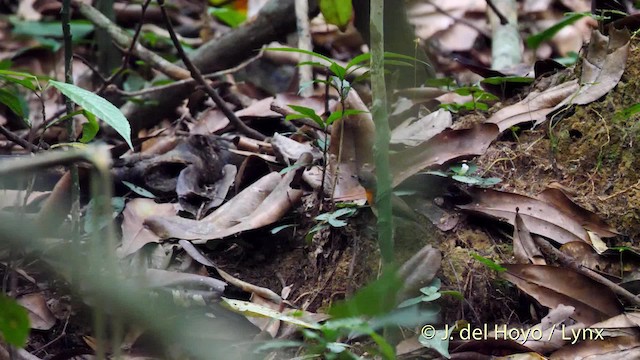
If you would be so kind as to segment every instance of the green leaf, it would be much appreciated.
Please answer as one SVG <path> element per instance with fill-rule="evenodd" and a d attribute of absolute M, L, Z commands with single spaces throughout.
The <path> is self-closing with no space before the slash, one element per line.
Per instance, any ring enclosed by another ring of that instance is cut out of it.
<path fill-rule="evenodd" d="M 21 348 L 25 346 L 29 333 L 30 328 L 27 310 L 22 307 L 13 299 L 8 297 L 0 292 L 0 334 L 8 344 Z"/>
<path fill-rule="evenodd" d="M 284 225 L 281 225 L 274 228 L 270 230 L 271 235 L 272 234 L 275 234 L 285 229 L 290 227 L 294 227 L 296 225 L 292 224 L 288 224 Z"/>
<path fill-rule="evenodd" d="M 332 124 L 335 121 L 343 117 L 354 115 L 362 113 L 365 113 L 365 111 L 353 109 L 347 109 L 347 110 L 343 112 L 342 110 L 336 111 L 330 114 L 325 121 L 327 125 L 327 126 Z"/>
<path fill-rule="evenodd" d="M 236 28 L 246 20 L 246 15 L 241 12 L 231 8 L 225 7 L 214 7 L 209 9 L 209 13 L 217 18 L 221 21 L 233 28 Z"/>
<path fill-rule="evenodd" d="M 338 78 L 341 80 L 344 80 L 346 75 L 346 69 L 334 62 L 329 66 L 329 70 Z"/>
<path fill-rule="evenodd" d="M 122 181 L 123 185 L 124 185 L 132 191 L 144 197 L 152 199 L 157 198 L 154 194 L 147 190 L 141 187 L 127 181 Z"/>
<path fill-rule="evenodd" d="M 15 17 L 10 17 L 10 22 L 14 27 L 12 31 L 13 35 L 22 35 L 36 37 L 49 37 L 62 38 L 63 35 L 61 22 L 22 21 Z M 93 24 L 87 21 L 81 20 L 75 20 L 70 22 L 70 28 L 73 41 L 79 41 L 95 30 Z"/>
<path fill-rule="evenodd" d="M 293 316 L 286 315 L 276 310 L 257 304 L 245 301 L 225 298 L 223 296 L 221 305 L 237 313 L 245 316 L 269 318 L 283 321 L 295 325 L 310 329 L 318 329 L 321 327 L 316 323 L 308 322 Z"/>
<path fill-rule="evenodd" d="M 392 345 L 387 342 L 383 336 L 381 336 L 375 332 L 372 332 L 369 334 L 378 346 L 378 348 L 385 359 L 394 359 L 396 358 L 394 348 Z"/>
<path fill-rule="evenodd" d="M 414 305 L 418 304 L 422 302 L 422 297 L 420 296 L 412 298 L 411 298 L 404 301 L 398 305 L 398 308 L 408 307 Z"/>
<path fill-rule="evenodd" d="M 461 175 L 454 175 L 453 174 L 452 179 L 463 183 L 473 185 L 477 184 L 481 182 L 481 179 L 477 177 L 473 177 Z"/>
<path fill-rule="evenodd" d="M 579 55 L 578 53 L 574 51 L 570 51 L 567 55 L 567 56 L 559 58 L 555 58 L 554 60 L 564 66 L 568 67 L 575 64 L 578 60 L 579 59 Z"/>
<path fill-rule="evenodd" d="M 388 59 L 384 59 L 386 60 L 383 60 L 384 65 L 391 65 L 407 67 L 413 67 L 415 66 L 411 63 L 406 62 L 404 61 Z"/>
<path fill-rule="evenodd" d="M 95 115 L 87 111 L 83 111 L 84 115 L 88 121 L 82 125 L 82 137 L 78 140 L 82 143 L 87 143 L 94 139 L 99 130 L 99 125 L 96 119 Z"/>
<path fill-rule="evenodd" d="M 428 63 L 418 59 L 417 58 L 405 55 L 391 52 L 385 52 L 384 55 L 384 59 L 401 59 L 408 60 L 415 63 L 416 62 L 426 66 L 431 67 L 432 66 Z"/>
<path fill-rule="evenodd" d="M 336 318 L 344 318 L 362 316 L 372 316 L 381 315 L 389 312 L 395 307 L 396 297 L 398 292 L 402 286 L 402 281 L 399 280 L 395 272 L 389 269 L 381 277 L 358 291 L 354 296 L 345 301 L 338 302 L 329 309 L 329 313 Z"/>
<path fill-rule="evenodd" d="M 22 72 L 18 72 L 9 70 L 0 70 L 0 80 L 17 84 L 22 86 L 32 91 L 36 91 L 36 85 L 34 85 L 38 83 L 38 78 L 31 74 Z"/>
<path fill-rule="evenodd" d="M 425 336 L 421 334 L 418 339 L 420 343 L 424 346 L 435 350 L 448 359 L 451 357 L 448 351 L 449 343 L 449 338 L 446 338 L 447 335 L 446 330 L 435 330 L 434 336 L 430 338 L 426 338 Z"/>
<path fill-rule="evenodd" d="M 464 296 L 459 291 L 449 290 L 444 290 L 440 292 L 443 295 L 450 296 L 455 298 L 459 300 L 464 300 Z"/>
<path fill-rule="evenodd" d="M 537 34 L 528 37 L 525 42 L 528 48 L 534 49 L 538 48 L 542 42 L 549 40 L 557 33 L 563 28 L 575 22 L 581 18 L 590 15 L 590 13 L 573 13 L 566 16 L 559 22 L 547 29 Z"/>
<path fill-rule="evenodd" d="M 16 92 L 15 93 L 7 90 L 3 88 L 0 88 L 0 103 L 6 105 L 10 110 L 21 118 L 24 119 L 28 118 L 28 114 L 29 112 L 28 107 L 22 96 Z"/>
<path fill-rule="evenodd" d="M 351 0 L 319 0 L 319 6 L 320 10 L 324 17 L 327 22 L 328 23 L 336 25 L 339 27 L 341 31 L 345 31 L 347 26 L 351 19 L 353 11 L 352 4 Z"/>
<path fill-rule="evenodd" d="M 364 62 L 368 62 L 370 59 L 370 53 L 364 53 L 357 56 L 350 60 L 346 66 L 346 70 L 348 70 L 357 65 Z"/>
<path fill-rule="evenodd" d="M 472 257 L 486 266 L 491 269 L 499 272 L 503 272 L 507 270 L 507 269 L 487 258 L 481 256 L 477 254 L 474 253 L 470 255 L 472 256 Z"/>
<path fill-rule="evenodd" d="M 50 80 L 50 84 L 60 90 L 67 97 L 87 111 L 92 113 L 97 117 L 101 119 L 116 130 L 125 140 L 131 149 L 133 149 L 131 141 L 131 129 L 128 121 L 118 108 L 105 99 L 91 92 L 74 85 L 56 81 Z"/>
<path fill-rule="evenodd" d="M 425 86 L 432 87 L 441 87 L 446 88 L 448 89 L 456 86 L 456 83 L 454 79 L 450 78 L 436 78 L 432 79 L 429 79 L 425 81 Z"/>
<path fill-rule="evenodd" d="M 289 107 L 298 113 L 306 117 L 311 119 L 315 122 L 320 126 L 324 128 L 324 122 L 322 118 L 316 114 L 314 109 L 302 106 L 296 105 L 288 105 Z M 286 119 L 299 118 L 301 117 L 293 117 L 287 116 Z"/>
<path fill-rule="evenodd" d="M 523 83 L 528 84 L 533 83 L 534 79 L 529 77 L 513 76 L 506 76 L 502 77 L 491 77 L 481 80 L 481 84 L 501 85 L 509 83 Z"/>
<path fill-rule="evenodd" d="M 621 111 L 616 114 L 618 117 L 622 117 L 622 119 L 627 119 L 636 114 L 640 111 L 640 103 L 638 103 L 628 107 Z"/>
<path fill-rule="evenodd" d="M 303 167 L 306 165 L 296 163 L 286 167 L 279 172 L 280 175 L 283 175 L 293 170 L 295 170 L 301 167 Z"/>
<path fill-rule="evenodd" d="M 351 84 L 346 79 L 337 77 L 338 76 L 333 76 L 329 79 L 331 79 L 331 86 L 337 90 L 340 94 L 340 96 L 344 99 L 346 99 L 351 88 Z"/>

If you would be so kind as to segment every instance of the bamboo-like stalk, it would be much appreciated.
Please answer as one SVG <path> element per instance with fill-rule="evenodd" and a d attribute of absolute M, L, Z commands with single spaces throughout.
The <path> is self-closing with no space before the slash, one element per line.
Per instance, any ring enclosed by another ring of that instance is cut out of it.
<path fill-rule="evenodd" d="M 371 112 L 376 127 L 374 151 L 377 179 L 377 195 L 376 203 L 378 211 L 378 239 L 382 258 L 385 265 L 393 264 L 394 258 L 393 227 L 391 200 L 391 178 L 388 153 L 389 154 L 390 131 L 388 120 L 385 79 L 383 62 L 384 58 L 384 45 L 383 24 L 384 0 L 371 0 L 370 17 L 371 57 L 371 78 L 373 102 Z"/>

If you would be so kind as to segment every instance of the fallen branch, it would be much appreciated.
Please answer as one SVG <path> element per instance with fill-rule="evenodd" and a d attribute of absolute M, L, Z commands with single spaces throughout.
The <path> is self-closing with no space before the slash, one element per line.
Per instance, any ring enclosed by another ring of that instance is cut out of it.
<path fill-rule="evenodd" d="M 180 57 L 198 84 L 203 87 L 205 91 L 231 123 L 235 126 L 237 130 L 250 137 L 260 140 L 265 140 L 266 136 L 248 126 L 238 118 L 234 112 L 230 109 L 222 98 L 209 84 L 204 78 L 200 72 L 193 64 L 186 54 L 174 30 L 169 16 L 166 11 L 164 0 L 158 0 L 158 4 L 160 5 L 161 12 L 171 39 Z"/>
<path fill-rule="evenodd" d="M 221 37 L 208 42 L 194 52 L 190 59 L 195 67 L 202 73 L 212 73 L 232 67 L 253 55 L 265 44 L 278 40 L 296 29 L 295 17 L 291 16 L 294 12 L 294 0 L 270 0 L 260 11 L 256 17 L 237 28 L 233 29 Z M 130 121 L 134 135 L 140 129 L 154 126 L 165 117 L 167 113 L 171 113 L 195 87 L 194 83 L 189 83 L 143 97 L 145 103 L 149 102 L 155 104 L 146 106 L 129 102 L 122 107 L 122 111 Z M 309 5 L 310 15 L 315 16 L 318 10 L 316 1 L 311 0 Z"/>

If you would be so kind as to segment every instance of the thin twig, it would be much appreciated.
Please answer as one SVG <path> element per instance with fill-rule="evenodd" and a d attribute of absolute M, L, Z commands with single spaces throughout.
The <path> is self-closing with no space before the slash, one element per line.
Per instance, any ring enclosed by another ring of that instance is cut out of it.
<path fill-rule="evenodd" d="M 492 0 L 486 0 L 486 2 L 487 4 L 500 20 L 501 25 L 505 25 L 509 24 L 509 22 L 507 18 L 501 13 L 495 5 Z"/>
<path fill-rule="evenodd" d="M 133 97 L 147 95 L 151 93 L 168 90 L 173 87 L 177 87 L 197 82 L 192 78 L 180 80 L 167 84 L 136 91 L 131 91 L 129 92 L 121 90 L 118 88 L 114 89 L 120 95 Z M 265 50 L 261 49 L 258 55 L 253 57 L 232 68 L 215 72 L 210 74 L 203 75 L 203 79 L 213 79 L 239 71 L 254 61 L 260 58 Z"/>
<path fill-rule="evenodd" d="M 209 85 L 200 72 L 193 64 L 185 52 L 172 26 L 170 18 L 167 13 L 164 0 L 158 0 L 162 15 L 173 43 L 181 59 L 191 73 L 191 75 L 196 81 L 200 85 L 204 88 L 207 93 L 222 112 L 237 129 L 237 130 L 250 137 L 260 140 L 265 140 L 266 136 L 248 126 L 239 119 L 231 109 L 229 109 L 224 101 L 213 88 Z"/>
<path fill-rule="evenodd" d="M 139 24 L 136 29 L 130 45 L 128 49 L 124 54 L 122 64 L 118 70 L 114 74 L 104 81 L 100 88 L 95 92 L 98 94 L 102 94 L 105 89 L 111 84 L 128 68 L 129 60 L 136 44 L 144 22 L 144 18 L 146 13 L 147 8 L 151 0 L 145 0 L 142 6 Z"/>
<path fill-rule="evenodd" d="M 18 145 L 31 152 L 35 152 L 38 150 L 31 143 L 27 141 L 16 135 L 0 124 L 0 134 L 4 135 L 8 140 Z M 49 148 L 48 144 L 44 144 L 41 148 L 47 149 Z"/>

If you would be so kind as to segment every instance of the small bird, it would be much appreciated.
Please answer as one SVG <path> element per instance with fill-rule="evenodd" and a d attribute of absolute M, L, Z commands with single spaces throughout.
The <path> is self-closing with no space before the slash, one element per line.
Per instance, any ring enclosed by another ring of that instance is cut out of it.
<path fill-rule="evenodd" d="M 372 168 L 367 164 L 365 164 L 358 174 L 358 180 L 360 184 L 365 190 L 367 202 L 376 216 L 377 216 L 377 211 L 375 203 L 377 191 L 377 180 Z M 392 193 L 391 198 L 393 216 L 419 223 L 421 223 L 419 216 L 407 203 L 398 196 Z"/>

